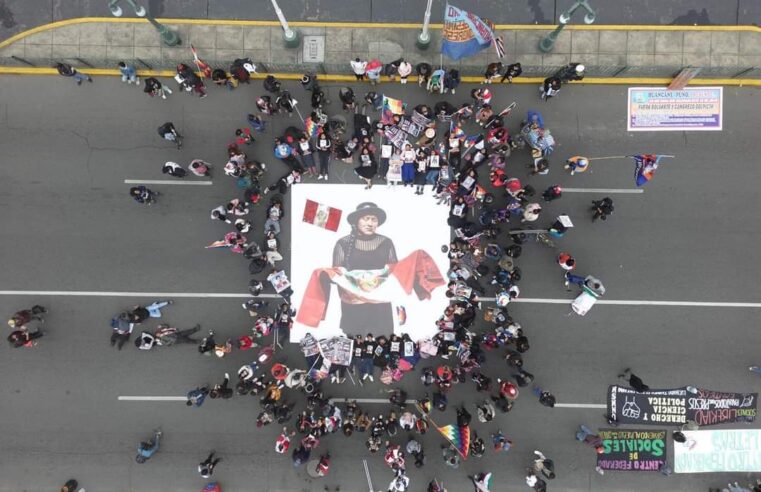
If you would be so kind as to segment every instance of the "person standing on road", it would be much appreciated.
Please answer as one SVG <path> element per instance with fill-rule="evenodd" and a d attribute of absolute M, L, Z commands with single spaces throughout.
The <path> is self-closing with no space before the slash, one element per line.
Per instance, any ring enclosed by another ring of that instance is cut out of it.
<path fill-rule="evenodd" d="M 26 329 L 26 325 L 33 320 L 36 320 L 44 324 L 44 319 L 42 315 L 48 311 L 42 305 L 35 305 L 30 309 L 26 309 L 18 311 L 12 315 L 7 324 L 12 328 L 23 330 Z"/>
<path fill-rule="evenodd" d="M 130 195 L 136 202 L 141 204 L 152 205 L 155 201 L 155 197 L 159 194 L 145 186 L 141 185 L 139 186 L 130 188 Z"/>
<path fill-rule="evenodd" d="M 398 73 L 400 77 L 400 82 L 402 85 L 407 84 L 408 78 L 411 73 L 413 68 L 411 64 L 407 60 L 402 60 L 398 68 Z"/>
<path fill-rule="evenodd" d="M 167 99 L 167 94 L 172 94 L 172 92 L 169 88 L 164 86 L 159 80 L 153 77 L 147 77 L 144 81 L 145 86 L 143 92 L 148 94 L 152 97 L 159 96 L 163 99 Z"/>
<path fill-rule="evenodd" d="M 553 480 L 556 476 L 554 470 L 554 462 L 546 457 L 544 454 L 537 450 L 535 450 L 534 453 L 537 457 L 534 461 L 532 465 L 534 473 L 540 473 L 548 479 Z"/>
<path fill-rule="evenodd" d="M 177 178 L 184 178 L 187 174 L 184 168 L 183 168 L 178 164 L 171 161 L 167 161 L 162 168 L 162 173 L 170 175 Z"/>
<path fill-rule="evenodd" d="M 460 73 L 457 69 L 453 68 L 447 71 L 444 77 L 443 86 L 443 93 L 446 94 L 449 90 L 454 96 L 456 89 L 460 84 L 461 80 Z"/>
<path fill-rule="evenodd" d="M 160 438 L 162 434 L 161 430 L 156 430 L 152 440 L 147 442 L 142 442 L 139 444 L 137 449 L 138 453 L 136 457 L 136 462 L 141 464 L 144 463 L 154 455 L 158 451 L 160 442 Z"/>
<path fill-rule="evenodd" d="M 225 376 L 222 384 L 218 384 L 213 387 L 209 394 L 212 399 L 220 398 L 225 399 L 230 399 L 233 394 L 233 390 L 229 386 L 229 374 L 225 372 Z"/>
<path fill-rule="evenodd" d="M 93 81 L 92 77 L 88 76 L 79 72 L 74 68 L 70 65 L 63 63 L 57 63 L 54 67 L 58 70 L 59 75 L 66 77 L 73 77 L 77 84 L 77 85 L 81 85 L 82 81 L 85 80 L 92 83 Z"/>
<path fill-rule="evenodd" d="M 509 84 L 513 82 L 513 78 L 520 76 L 522 73 L 522 68 L 520 63 L 515 63 L 507 66 L 506 70 L 500 81 L 502 84 L 507 80 Z"/>
<path fill-rule="evenodd" d="M 183 136 L 179 134 L 172 122 L 166 122 L 157 129 L 158 134 L 164 139 L 175 143 L 179 150 L 182 146 Z"/>
<path fill-rule="evenodd" d="M 121 81 L 130 84 L 134 83 L 139 86 L 140 82 L 140 79 L 137 75 L 136 68 L 132 65 L 128 65 L 123 61 L 118 61 L 118 67 L 121 74 Z"/>
<path fill-rule="evenodd" d="M 214 459 L 215 451 L 211 451 L 207 458 L 198 465 L 198 471 L 202 478 L 207 479 L 211 477 L 213 473 L 215 467 L 221 460 L 221 458 Z"/>
<path fill-rule="evenodd" d="M 38 344 L 35 340 L 43 336 L 45 332 L 44 332 L 38 328 L 33 332 L 31 332 L 26 329 L 13 331 L 7 338 L 12 347 L 17 348 L 25 347 L 26 348 L 30 348 Z"/>
<path fill-rule="evenodd" d="M 546 391 L 541 388 L 537 386 L 533 388 L 533 393 L 539 398 L 539 403 L 550 408 L 553 408 L 556 402 L 556 397 L 548 391 Z"/>
<path fill-rule="evenodd" d="M 200 407 L 204 402 L 206 398 L 209 394 L 209 389 L 205 386 L 201 387 L 198 387 L 188 392 L 186 396 L 187 398 L 186 405 Z"/>
<path fill-rule="evenodd" d="M 613 202 L 610 197 L 605 197 L 600 200 L 592 201 L 593 205 L 592 209 L 594 212 L 592 219 L 593 222 L 597 220 L 598 218 L 604 221 L 608 219 L 606 218 L 613 213 L 614 209 Z"/>
<path fill-rule="evenodd" d="M 618 375 L 618 378 L 626 380 L 633 389 L 637 392 L 645 392 L 649 391 L 650 387 L 644 383 L 642 379 L 632 373 L 630 368 L 626 368 L 622 373 Z"/>
<path fill-rule="evenodd" d="M 328 175 L 332 144 L 331 140 L 325 131 L 321 127 L 319 130 L 316 147 L 317 147 L 317 155 L 319 163 L 318 176 L 318 180 L 323 179 L 327 181 L 328 179 Z"/>
<path fill-rule="evenodd" d="M 561 82 L 559 78 L 552 76 L 544 79 L 542 86 L 540 86 L 541 93 L 541 99 L 546 101 L 553 97 L 557 95 L 561 87 Z"/>
<path fill-rule="evenodd" d="M 61 492 L 85 492 L 85 488 L 79 488 L 78 480 L 74 479 L 69 479 L 64 485 L 61 489 Z"/>
<path fill-rule="evenodd" d="M 503 66 L 501 62 L 492 63 L 488 64 L 484 75 L 484 79 L 480 84 L 491 84 L 495 78 L 499 76 Z"/>
<path fill-rule="evenodd" d="M 362 60 L 358 57 L 350 63 L 351 67 L 357 81 L 361 81 L 365 79 L 366 71 L 367 62 Z"/>

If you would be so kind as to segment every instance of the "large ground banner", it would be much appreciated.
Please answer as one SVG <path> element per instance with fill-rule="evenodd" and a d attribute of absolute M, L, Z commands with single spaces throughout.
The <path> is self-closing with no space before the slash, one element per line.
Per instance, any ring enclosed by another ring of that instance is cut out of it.
<path fill-rule="evenodd" d="M 598 435 L 603 441 L 603 453 L 597 455 L 597 466 L 604 470 L 619 471 L 657 471 L 667 461 L 667 431 L 661 430 L 599 429 Z"/>
<path fill-rule="evenodd" d="M 435 201 L 397 189 L 377 185 L 367 191 L 363 184 L 302 184 L 291 187 L 291 259 L 292 303 L 298 312 L 291 333 L 291 342 L 299 342 L 307 332 L 318 339 L 371 333 L 375 336 L 408 333 L 415 340 L 431 337 L 437 332 L 435 323 L 448 303 L 445 295 L 448 260 L 440 246 L 450 244 L 450 230 L 446 222 L 449 208 L 436 205 Z M 300 219 L 308 200 L 341 211 L 340 224 L 335 232 Z M 371 215 L 378 219 L 373 235 L 368 235 L 367 225 L 358 221 L 360 215 Z M 398 263 L 388 268 L 389 258 L 395 258 Z"/>
<path fill-rule="evenodd" d="M 627 131 L 722 131 L 723 119 L 723 87 L 689 87 L 679 90 L 669 90 L 665 88 L 643 87 L 637 87 L 628 89 L 627 120 Z"/>
<path fill-rule="evenodd" d="M 687 440 L 685 444 L 674 443 L 674 472 L 679 473 L 749 472 L 761 472 L 761 430 L 755 429 L 745 429 L 741 430 L 710 430 L 684 431 Z"/>
<path fill-rule="evenodd" d="M 630 388 L 614 385 L 609 387 L 608 404 L 609 415 L 619 423 L 628 424 L 652 424 L 673 426 L 683 424 L 691 420 L 702 426 L 736 422 L 751 422 L 755 420 L 757 409 L 757 393 L 730 393 L 699 389 L 694 394 L 685 388 L 658 390 L 652 390 L 645 392 L 636 392 Z"/>

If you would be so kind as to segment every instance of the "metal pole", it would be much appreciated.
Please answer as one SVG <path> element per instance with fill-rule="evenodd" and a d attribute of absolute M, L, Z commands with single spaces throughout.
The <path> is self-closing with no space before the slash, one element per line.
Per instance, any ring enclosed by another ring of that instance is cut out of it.
<path fill-rule="evenodd" d="M 171 47 L 181 44 L 181 41 L 178 35 L 173 31 L 156 21 L 154 17 L 148 13 L 144 7 L 136 4 L 133 0 L 126 0 L 129 5 L 133 8 L 136 16 L 140 17 L 144 17 L 156 28 L 165 44 Z M 122 8 L 117 5 L 120 0 L 109 0 L 108 6 L 112 14 L 117 17 L 120 17 L 124 14 Z"/>
<path fill-rule="evenodd" d="M 562 13 L 560 15 L 558 19 L 559 25 L 550 33 L 545 37 L 540 40 L 538 47 L 544 53 L 548 53 L 552 50 L 557 39 L 567 23 L 571 20 L 572 15 L 580 8 L 582 8 L 588 12 L 583 19 L 586 24 L 592 24 L 596 18 L 596 11 L 588 4 L 588 0 L 577 0 L 569 9 Z"/>
<path fill-rule="evenodd" d="M 432 4 L 433 0 L 428 0 L 424 17 L 422 30 L 420 34 L 418 35 L 416 43 L 417 47 L 422 50 L 426 50 L 430 46 L 431 38 L 429 31 Z"/>
<path fill-rule="evenodd" d="M 295 48 L 299 46 L 300 40 L 300 36 L 298 31 L 290 28 L 286 19 L 276 0 L 270 0 L 283 30 L 283 38 L 285 46 L 289 48 Z"/>

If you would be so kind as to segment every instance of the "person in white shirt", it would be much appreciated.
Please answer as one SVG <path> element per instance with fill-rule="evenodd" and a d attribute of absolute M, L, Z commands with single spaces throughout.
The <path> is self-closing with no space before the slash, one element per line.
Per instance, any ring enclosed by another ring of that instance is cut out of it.
<path fill-rule="evenodd" d="M 357 81 L 364 80 L 366 72 L 367 61 L 362 61 L 358 56 L 356 59 L 350 62 L 352 70 L 355 76 Z"/>

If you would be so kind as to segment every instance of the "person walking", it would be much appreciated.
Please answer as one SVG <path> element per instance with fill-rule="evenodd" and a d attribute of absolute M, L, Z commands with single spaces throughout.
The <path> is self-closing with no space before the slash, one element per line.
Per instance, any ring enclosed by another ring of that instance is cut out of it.
<path fill-rule="evenodd" d="M 608 219 L 606 218 L 613 213 L 614 209 L 613 200 L 609 197 L 605 197 L 600 200 L 592 201 L 593 205 L 592 209 L 594 213 L 592 219 L 593 222 L 597 220 L 598 218 L 604 221 Z"/>
<path fill-rule="evenodd" d="M 158 134 L 164 139 L 175 143 L 179 150 L 182 146 L 183 136 L 179 134 L 172 122 L 166 122 L 157 129 Z"/>
<path fill-rule="evenodd" d="M 167 94 L 172 94 L 172 92 L 169 88 L 164 86 L 159 80 L 154 77 L 149 77 L 144 80 L 145 86 L 143 92 L 148 94 L 152 97 L 159 96 L 163 99 L 167 99 Z"/>
<path fill-rule="evenodd" d="M 82 73 L 78 72 L 75 68 L 68 64 L 58 62 L 54 67 L 58 70 L 59 75 L 66 77 L 71 77 L 75 80 L 77 85 L 81 85 L 82 81 L 85 80 L 92 83 L 93 81 L 92 77 Z"/>
<path fill-rule="evenodd" d="M 26 329 L 13 331 L 7 338 L 7 340 L 13 348 L 22 348 L 20 347 L 30 348 L 36 346 L 38 342 L 34 341 L 43 336 L 45 332 L 37 328 L 35 331 L 31 332 Z"/>
<path fill-rule="evenodd" d="M 149 459 L 158 451 L 160 443 L 160 439 L 162 434 L 161 430 L 156 430 L 155 429 L 153 439 L 147 442 L 143 441 L 138 445 L 137 450 L 136 462 L 142 464 L 146 462 Z"/>
<path fill-rule="evenodd" d="M 547 101 L 551 98 L 557 95 L 561 87 L 561 81 L 559 78 L 552 76 L 544 79 L 542 86 L 540 86 L 540 91 L 542 92 L 541 97 L 542 100 Z"/>
<path fill-rule="evenodd" d="M 520 76 L 522 73 L 522 68 L 520 63 L 515 63 L 507 66 L 506 70 L 500 81 L 503 84 L 507 79 L 508 83 L 512 83 L 513 78 Z"/>
<path fill-rule="evenodd" d="M 495 452 L 506 452 L 510 450 L 513 444 L 512 441 L 502 434 L 501 430 L 498 430 L 496 434 L 492 434 L 492 438 L 493 446 Z"/>
<path fill-rule="evenodd" d="M 364 80 L 366 73 L 367 62 L 362 60 L 358 57 L 353 60 L 350 63 L 352 71 L 354 74 L 357 81 L 361 81 Z"/>
<path fill-rule="evenodd" d="M 554 470 L 554 462 L 550 459 L 546 458 L 544 454 L 537 450 L 533 452 L 537 456 L 532 465 L 534 473 L 541 473 L 545 477 L 551 480 L 556 477 Z"/>
<path fill-rule="evenodd" d="M 210 398 L 214 399 L 219 398 L 226 399 L 230 399 L 233 394 L 233 389 L 229 387 L 229 373 L 225 373 L 225 376 L 222 384 L 218 384 L 213 387 L 209 394 Z"/>
<path fill-rule="evenodd" d="M 460 460 L 459 454 L 455 448 L 451 445 L 447 446 L 445 444 L 442 448 L 442 453 L 445 464 L 450 467 L 454 469 L 459 468 Z"/>
<path fill-rule="evenodd" d="M 159 193 L 152 190 L 145 186 L 141 185 L 139 186 L 130 188 L 130 195 L 136 202 L 141 204 L 152 205 L 155 201 L 155 196 L 158 196 Z"/>
<path fill-rule="evenodd" d="M 198 387 L 188 392 L 186 396 L 187 400 L 185 405 L 190 406 L 200 407 L 204 402 L 209 393 L 207 385 L 202 387 Z"/>
<path fill-rule="evenodd" d="M 553 395 L 548 391 L 546 391 L 541 388 L 537 386 L 533 388 L 534 395 L 538 397 L 539 403 L 550 408 L 554 407 L 556 403 L 556 399 L 554 395 Z"/>
<path fill-rule="evenodd" d="M 47 309 L 40 305 L 35 305 L 31 308 L 18 311 L 12 315 L 7 324 L 12 328 L 21 330 L 26 329 L 26 325 L 33 320 L 36 320 L 43 324 L 44 322 L 43 314 L 47 313 Z"/>
<path fill-rule="evenodd" d="M 570 271 L 574 270 L 576 266 L 576 262 L 574 258 L 570 254 L 563 252 L 559 253 L 557 258 L 557 262 L 562 269 L 566 271 Z"/>
<path fill-rule="evenodd" d="M 69 479 L 64 485 L 61 489 L 61 492 L 85 492 L 85 488 L 79 488 L 78 480 L 74 479 Z"/>
<path fill-rule="evenodd" d="M 121 81 L 130 84 L 134 83 L 139 86 L 140 82 L 140 78 L 137 74 L 136 68 L 132 65 L 128 65 L 123 61 L 119 61 L 118 66 L 121 76 Z"/>
<path fill-rule="evenodd" d="M 187 175 L 187 171 L 178 164 L 171 161 L 167 161 L 162 168 L 162 173 L 178 178 L 183 178 Z"/>
<path fill-rule="evenodd" d="M 630 368 L 626 368 L 622 373 L 618 375 L 618 378 L 626 380 L 633 389 L 637 392 L 646 392 L 650 390 L 650 387 L 644 383 L 642 379 L 632 373 Z"/>
<path fill-rule="evenodd" d="M 221 460 L 221 458 L 214 459 L 215 451 L 211 451 L 207 458 L 198 465 L 198 471 L 202 478 L 207 479 L 211 477 L 213 473 L 215 467 Z"/>
<path fill-rule="evenodd" d="M 200 159 L 193 159 L 188 166 L 188 169 L 195 175 L 201 177 L 211 177 L 211 164 Z"/>
<path fill-rule="evenodd" d="M 562 196 L 562 187 L 557 184 L 549 186 L 542 194 L 544 200 L 549 202 L 557 199 Z"/>

